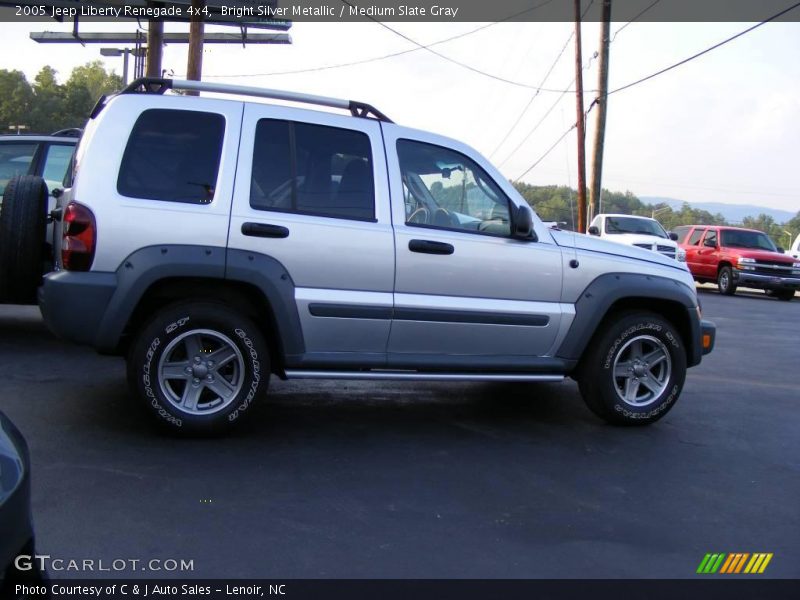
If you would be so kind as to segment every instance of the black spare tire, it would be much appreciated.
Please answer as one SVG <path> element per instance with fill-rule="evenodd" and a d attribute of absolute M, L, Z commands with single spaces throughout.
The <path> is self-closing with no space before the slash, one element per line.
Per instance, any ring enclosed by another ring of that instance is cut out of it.
<path fill-rule="evenodd" d="M 6 186 L 0 210 L 0 301 L 20 304 L 35 303 L 37 289 L 41 282 L 45 258 L 48 192 L 47 186 L 42 178 L 26 175 L 11 179 Z"/>

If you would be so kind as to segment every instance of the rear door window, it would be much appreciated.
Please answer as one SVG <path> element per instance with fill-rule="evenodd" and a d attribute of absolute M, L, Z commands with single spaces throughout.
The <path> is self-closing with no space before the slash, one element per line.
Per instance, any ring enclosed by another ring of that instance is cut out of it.
<path fill-rule="evenodd" d="M 222 150 L 225 120 L 221 114 L 196 111 L 161 109 L 151 109 L 143 112 L 135 123 L 124 153 L 117 183 L 118 192 L 127 197 L 199 204 L 209 204 L 214 198 Z"/>
<path fill-rule="evenodd" d="M 261 210 L 272 210 L 355 220 L 375 220 L 375 201 L 372 157 L 369 137 L 362 132 L 340 128 L 280 120 L 262 119 L 257 123 L 250 194 L 251 207 Z"/>

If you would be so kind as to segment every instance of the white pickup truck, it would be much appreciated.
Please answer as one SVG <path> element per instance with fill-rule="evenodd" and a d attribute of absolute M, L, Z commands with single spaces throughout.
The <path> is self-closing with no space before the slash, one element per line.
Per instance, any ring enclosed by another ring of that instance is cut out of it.
<path fill-rule="evenodd" d="M 589 234 L 607 240 L 654 251 L 681 262 L 686 262 L 686 251 L 679 247 L 677 243 L 677 235 L 667 232 L 661 224 L 655 219 L 636 215 L 612 214 L 598 214 L 593 219 L 588 230 Z"/>
<path fill-rule="evenodd" d="M 792 245 L 786 253 L 790 255 L 796 259 L 800 259 L 800 234 L 798 234 L 794 241 Z"/>

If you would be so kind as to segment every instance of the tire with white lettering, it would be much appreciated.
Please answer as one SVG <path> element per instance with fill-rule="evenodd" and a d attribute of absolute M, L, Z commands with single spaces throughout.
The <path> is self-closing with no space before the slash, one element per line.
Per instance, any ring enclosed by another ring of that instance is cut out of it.
<path fill-rule="evenodd" d="M 128 380 L 132 390 L 161 424 L 180 434 L 221 434 L 237 423 L 246 413 L 258 396 L 266 392 L 270 373 L 270 361 L 267 346 L 261 331 L 252 320 L 221 303 L 205 301 L 174 304 L 161 309 L 140 331 L 131 345 L 128 357 Z"/>
<path fill-rule="evenodd" d="M 628 425 L 643 425 L 655 422 L 670 410 L 679 396 L 685 380 L 687 359 L 683 340 L 674 326 L 659 315 L 648 312 L 623 312 L 610 316 L 605 327 L 592 342 L 582 363 L 578 378 L 579 388 L 586 404 L 594 413 L 610 423 Z"/>

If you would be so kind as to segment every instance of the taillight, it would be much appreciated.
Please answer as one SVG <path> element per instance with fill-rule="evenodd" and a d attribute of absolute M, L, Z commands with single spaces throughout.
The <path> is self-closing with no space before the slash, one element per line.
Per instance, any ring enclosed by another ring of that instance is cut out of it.
<path fill-rule="evenodd" d="M 88 208 L 72 201 L 65 209 L 63 218 L 62 251 L 61 256 L 63 269 L 74 271 L 89 271 L 93 261 L 96 243 L 96 227 L 94 215 Z"/>

